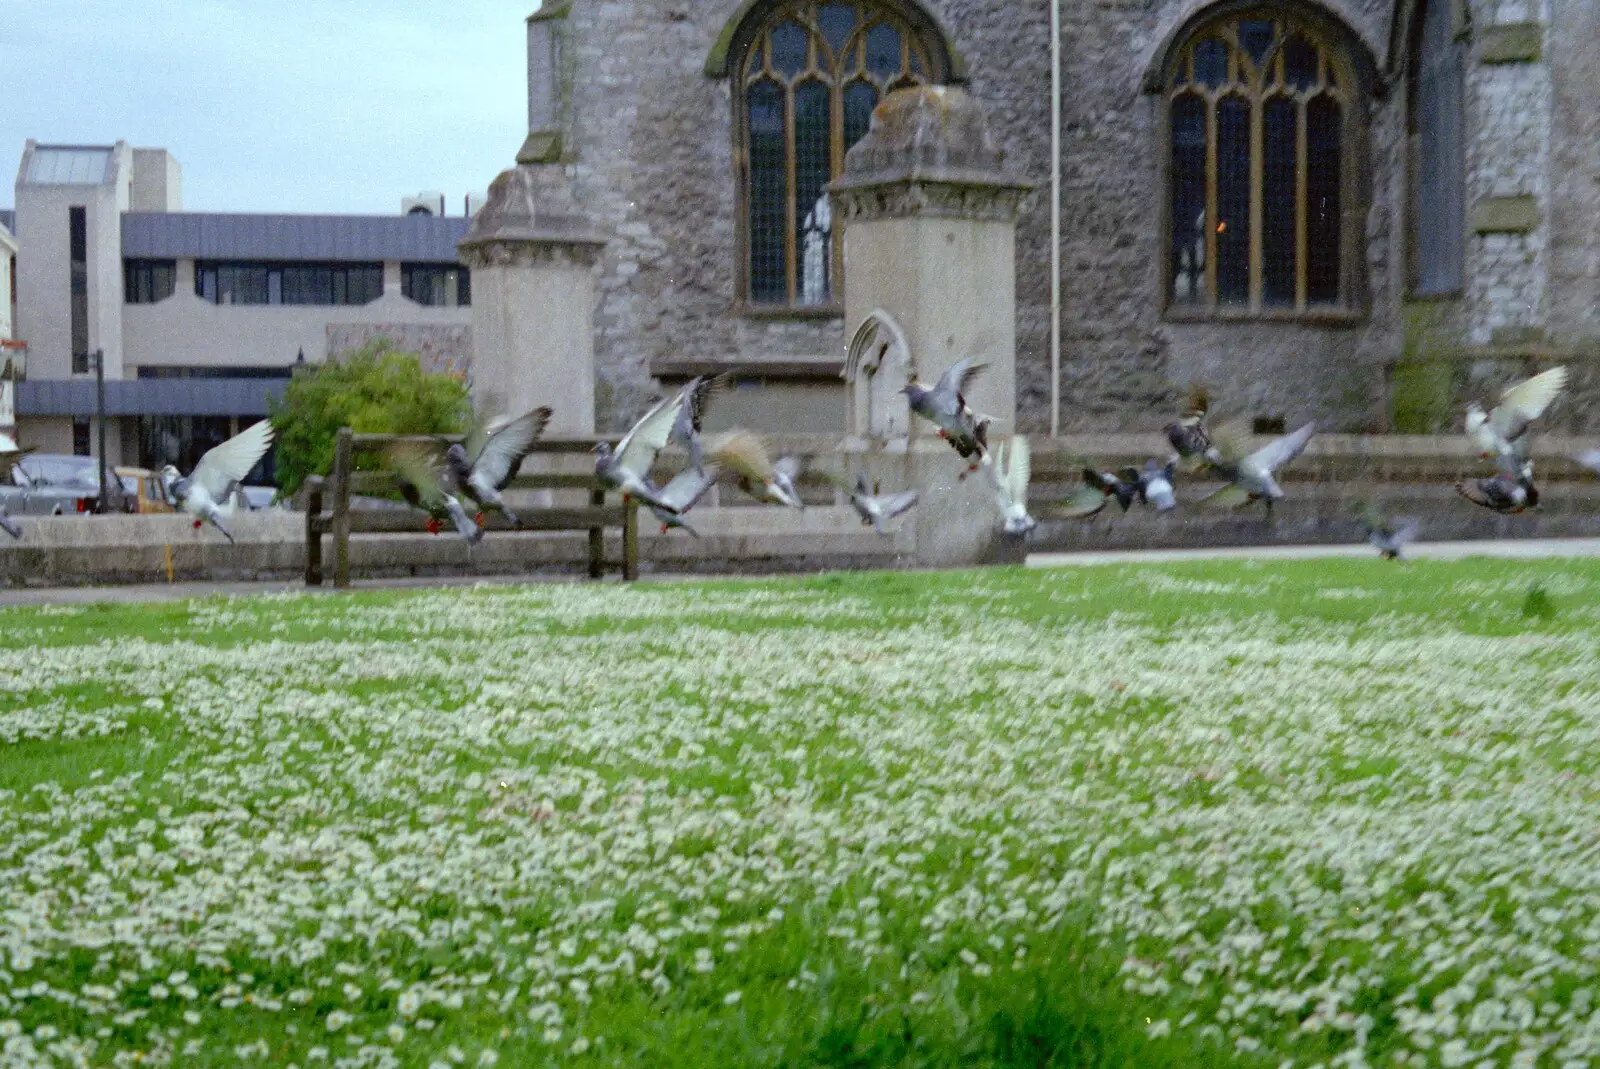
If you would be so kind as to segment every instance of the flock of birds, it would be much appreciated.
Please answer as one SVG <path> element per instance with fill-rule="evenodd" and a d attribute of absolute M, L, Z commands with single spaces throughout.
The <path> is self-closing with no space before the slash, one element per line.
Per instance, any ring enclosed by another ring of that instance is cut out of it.
<path fill-rule="evenodd" d="M 726 472 L 748 496 L 766 504 L 803 509 L 798 483 L 804 465 L 796 455 L 772 459 L 760 435 L 740 428 L 703 442 L 702 427 L 709 404 L 734 378 L 726 375 L 696 377 L 674 395 L 659 401 L 617 442 L 596 445 L 595 475 L 603 485 L 639 502 L 655 516 L 663 534 L 676 528 L 699 537 L 685 518 Z M 1236 507 L 1262 501 L 1270 519 L 1274 503 L 1285 497 L 1275 473 L 1300 454 L 1316 431 L 1312 422 L 1250 451 L 1241 429 L 1209 426 L 1204 393 L 1193 395 L 1188 412 L 1163 429 L 1172 454 L 1113 472 L 1085 466 L 1082 486 L 1066 501 L 1063 516 L 1092 517 L 1114 500 L 1125 513 L 1137 502 L 1161 513 L 1177 508 L 1174 486 L 1179 470 L 1221 477 L 1223 485 L 1200 500 L 1211 505 Z M 514 528 L 520 521 L 501 496 L 547 427 L 552 410 L 543 406 L 510 420 L 477 422 L 463 442 L 406 439 L 391 446 L 384 457 L 404 500 L 427 515 L 426 528 L 437 534 L 448 523 L 471 545 L 481 540 L 487 512 L 497 512 Z M 965 394 L 986 365 L 970 358 L 950 366 L 932 386 L 916 380 L 903 387 L 911 411 L 931 424 L 967 464 L 957 479 L 981 471 L 990 484 L 1004 533 L 1021 538 L 1038 525 L 1026 507 L 1031 465 L 1028 440 L 1019 434 L 989 442 L 992 419 L 973 410 Z M 1517 513 L 1540 503 L 1530 457 L 1531 427 L 1566 386 L 1567 369 L 1558 366 L 1506 389 L 1495 408 L 1467 407 L 1466 435 L 1481 459 L 1495 463 L 1495 475 L 1455 482 L 1455 490 L 1472 503 L 1503 513 Z M 169 464 L 160 475 L 169 500 L 193 517 L 195 529 L 208 522 L 233 542 L 225 522 L 232 514 L 236 488 L 272 445 L 271 423 L 262 420 L 205 453 L 187 477 Z M 825 477 L 844 493 L 864 524 L 887 536 L 886 524 L 918 504 L 918 490 L 877 494 L 861 474 L 851 480 L 830 473 Z M 1416 519 L 1389 519 L 1369 504 L 1356 506 L 1370 542 L 1384 557 L 1396 559 L 1420 530 Z M 671 444 L 683 447 L 690 463 L 662 486 L 651 479 L 659 453 Z M 1600 474 L 1600 449 L 1572 458 Z M 24 452 L 0 452 L 0 478 Z M 0 529 L 19 539 L 22 531 L 0 511 Z"/>

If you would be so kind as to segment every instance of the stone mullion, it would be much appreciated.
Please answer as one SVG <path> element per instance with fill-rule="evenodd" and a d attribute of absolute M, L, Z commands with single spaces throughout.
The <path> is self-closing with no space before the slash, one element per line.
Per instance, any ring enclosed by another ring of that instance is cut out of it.
<path fill-rule="evenodd" d="M 785 107 L 785 227 L 784 243 L 787 303 L 794 305 L 797 291 L 796 264 L 797 257 L 796 236 L 796 120 L 794 83 L 792 79 L 784 83 Z"/>
<path fill-rule="evenodd" d="M 1264 113 L 1265 99 L 1259 83 L 1249 87 L 1248 99 L 1251 108 L 1250 129 L 1250 200 L 1249 215 L 1250 225 L 1248 305 L 1252 312 L 1260 311 L 1264 281 L 1263 246 L 1264 196 Z"/>
<path fill-rule="evenodd" d="M 1216 112 L 1218 97 L 1216 92 L 1206 87 L 1201 94 L 1206 104 L 1205 212 L 1204 236 L 1206 254 L 1205 273 L 1206 288 L 1205 307 L 1213 312 L 1217 307 L 1217 252 L 1216 229 L 1217 205 L 1217 135 Z"/>
<path fill-rule="evenodd" d="M 1308 245 L 1308 176 L 1309 168 L 1306 96 L 1296 93 L 1296 183 L 1295 206 L 1296 218 L 1295 311 L 1304 311 L 1307 306 L 1309 252 Z"/>

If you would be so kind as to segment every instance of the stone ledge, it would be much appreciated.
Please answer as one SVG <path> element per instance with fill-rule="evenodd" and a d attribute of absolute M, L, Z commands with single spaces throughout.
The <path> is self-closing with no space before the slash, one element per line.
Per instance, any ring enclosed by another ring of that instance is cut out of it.
<path fill-rule="evenodd" d="M 1538 62 L 1542 57 L 1543 26 L 1535 22 L 1526 22 L 1485 26 L 1478 33 L 1480 63 L 1490 64 Z"/>
<path fill-rule="evenodd" d="M 648 368 L 653 378 L 686 379 L 701 375 L 713 375 L 735 371 L 741 378 L 764 379 L 825 379 L 836 380 L 842 377 L 844 362 L 837 357 L 819 356 L 815 357 L 797 357 L 764 361 L 732 358 L 672 358 L 652 361 Z"/>
<path fill-rule="evenodd" d="M 544 132 L 542 133 L 529 133 L 516 155 L 516 163 L 521 164 L 559 163 L 562 159 L 563 139 L 560 132 Z"/>
<path fill-rule="evenodd" d="M 1543 219 L 1536 198 L 1532 195 L 1514 196 L 1480 198 L 1473 206 L 1470 219 L 1472 231 L 1479 234 L 1500 233 L 1527 234 L 1538 228 Z"/>

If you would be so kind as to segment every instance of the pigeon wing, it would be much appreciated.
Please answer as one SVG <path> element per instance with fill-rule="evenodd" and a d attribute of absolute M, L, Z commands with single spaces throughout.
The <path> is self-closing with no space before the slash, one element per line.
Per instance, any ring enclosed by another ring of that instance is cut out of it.
<path fill-rule="evenodd" d="M 31 453 L 35 451 L 35 447 L 20 449 L 8 449 L 0 450 L 0 484 L 10 483 L 12 479 L 12 471 L 20 461 Z"/>
<path fill-rule="evenodd" d="M 1277 439 L 1252 454 L 1249 459 L 1266 471 L 1272 472 L 1297 457 L 1304 449 L 1316 430 L 1315 422 L 1310 422 L 1293 432 Z"/>
<path fill-rule="evenodd" d="M 1592 449 L 1573 455 L 1571 459 L 1594 472 L 1600 475 L 1600 449 Z"/>
<path fill-rule="evenodd" d="M 385 455 L 385 463 L 397 479 L 402 495 L 412 506 L 433 514 L 445 510 L 445 495 L 441 486 L 443 468 L 437 448 L 415 443 L 403 443 L 391 447 Z"/>
<path fill-rule="evenodd" d="M 241 482 L 272 445 L 273 431 L 270 421 L 262 420 L 205 453 L 201 458 L 190 477 L 192 483 L 205 489 L 212 500 L 221 503 L 226 497 L 231 487 Z"/>
<path fill-rule="evenodd" d="M 497 490 L 504 489 L 519 468 L 521 463 L 545 429 L 552 412 L 549 407 L 539 407 L 503 425 L 487 437 L 477 453 L 473 455 L 473 473 L 480 476 Z"/>
<path fill-rule="evenodd" d="M 1414 518 L 1400 518 L 1395 521 L 1394 529 L 1390 534 L 1391 541 L 1396 545 L 1404 545 L 1415 540 L 1420 530 L 1420 521 Z"/>
<path fill-rule="evenodd" d="M 916 504 L 919 498 L 919 492 L 915 490 L 909 490 L 896 493 L 879 496 L 875 499 L 879 507 L 882 519 L 892 519 L 906 512 Z"/>
<path fill-rule="evenodd" d="M 1484 507 L 1495 508 L 1495 503 L 1482 488 L 1483 479 L 1471 481 L 1459 480 L 1454 484 L 1454 488 L 1459 495 L 1476 504 Z"/>
<path fill-rule="evenodd" d="M 1501 435 L 1509 440 L 1518 438 L 1532 421 L 1540 416 L 1566 385 L 1568 372 L 1564 366 L 1558 366 L 1530 378 L 1506 391 L 1489 417 L 1491 426 Z"/>
<path fill-rule="evenodd" d="M 642 479 L 654 464 L 656 456 L 668 441 L 679 411 L 685 400 L 681 392 L 678 396 L 661 401 L 641 418 L 619 443 L 615 451 L 617 466 L 633 472 Z"/>
<path fill-rule="evenodd" d="M 1110 499 L 1108 493 L 1086 483 L 1065 502 L 1063 513 L 1067 518 L 1086 518 L 1094 515 L 1103 510 Z"/>
<path fill-rule="evenodd" d="M 1201 503 L 1220 508 L 1233 508 L 1246 504 L 1249 500 L 1249 491 L 1239 485 L 1230 483 L 1207 495 L 1201 499 Z"/>
<path fill-rule="evenodd" d="M 774 467 L 759 436 L 747 430 L 736 429 L 722 436 L 710 453 L 711 458 L 720 463 L 736 474 L 764 485 L 772 480 Z"/>
<path fill-rule="evenodd" d="M 786 478 L 792 483 L 801 477 L 803 466 L 803 462 L 799 456 L 788 455 L 780 458 L 772 464 L 774 475 L 782 478 Z"/>
<path fill-rule="evenodd" d="M 1006 494 L 1013 503 L 1025 506 L 1031 477 L 1031 455 L 1028 439 L 1021 435 L 1016 435 L 1009 439 L 1009 448 L 1004 469 L 1003 482 Z"/>
<path fill-rule="evenodd" d="M 673 507 L 679 515 L 685 513 L 705 495 L 716 482 L 721 471 L 714 465 L 707 465 L 702 473 L 691 466 L 685 469 L 668 482 L 658 493 L 659 499 Z"/>
<path fill-rule="evenodd" d="M 964 396 L 972 381 L 986 368 L 988 364 L 977 362 L 975 357 L 969 357 L 954 364 L 941 375 L 935 387 L 936 392 L 945 393 L 953 393 Z"/>
<path fill-rule="evenodd" d="M 1218 452 L 1224 463 L 1239 463 L 1249 454 L 1249 438 L 1243 424 L 1235 421 L 1222 424 L 1209 431 L 1207 436 L 1211 444 Z"/>

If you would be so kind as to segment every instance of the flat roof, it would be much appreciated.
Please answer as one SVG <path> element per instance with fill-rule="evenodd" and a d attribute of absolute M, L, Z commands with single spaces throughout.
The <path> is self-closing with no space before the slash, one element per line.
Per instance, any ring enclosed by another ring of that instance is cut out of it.
<path fill-rule="evenodd" d="M 129 212 L 122 215 L 122 250 L 124 258 L 311 261 L 382 261 L 457 262 L 456 244 L 465 236 L 471 220 L 464 216 L 387 215 L 379 216 L 165 212 Z"/>
<path fill-rule="evenodd" d="M 114 146 L 66 146 L 36 145 L 25 180 L 28 184 L 51 185 L 100 185 L 107 180 Z"/>

